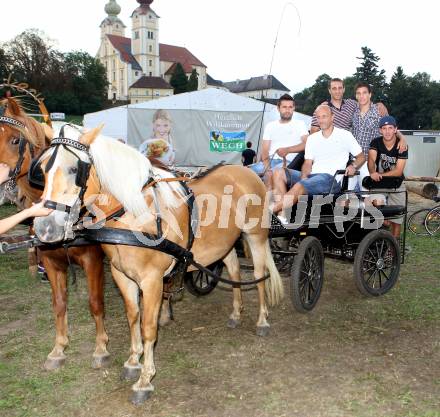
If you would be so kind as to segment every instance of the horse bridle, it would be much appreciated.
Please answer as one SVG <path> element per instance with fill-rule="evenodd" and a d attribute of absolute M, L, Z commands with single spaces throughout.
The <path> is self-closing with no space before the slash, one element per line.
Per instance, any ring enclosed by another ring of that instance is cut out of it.
<path fill-rule="evenodd" d="M 9 177 L 6 183 L 5 187 L 7 191 L 11 192 L 16 188 L 17 184 L 17 180 L 20 176 L 21 169 L 25 158 L 26 146 L 27 145 L 29 146 L 29 150 L 32 158 L 34 157 L 34 147 L 23 135 L 21 131 L 19 131 L 19 157 L 16 166 L 10 170 Z M 0 124 L 6 124 L 14 128 L 26 129 L 26 126 L 21 122 L 13 118 L 5 116 L 0 116 Z M 22 174 L 25 175 L 26 173 Z"/>
<path fill-rule="evenodd" d="M 51 200 L 46 200 L 44 204 L 46 208 L 62 211 L 67 213 L 71 213 L 72 209 L 77 206 L 81 207 L 83 204 L 84 196 L 87 189 L 87 182 L 93 159 L 89 151 L 89 147 L 80 143 L 81 142 L 64 137 L 64 125 L 60 132 L 61 136 L 52 140 L 49 148 L 55 148 L 45 168 L 46 173 L 51 169 L 55 161 L 58 151 L 61 146 L 77 158 L 77 171 L 75 179 L 75 185 L 79 187 L 80 191 L 77 199 L 73 206 L 58 203 Z M 70 147 L 76 149 L 85 153 L 87 156 L 90 162 L 82 161 L 78 155 L 69 148 Z"/>

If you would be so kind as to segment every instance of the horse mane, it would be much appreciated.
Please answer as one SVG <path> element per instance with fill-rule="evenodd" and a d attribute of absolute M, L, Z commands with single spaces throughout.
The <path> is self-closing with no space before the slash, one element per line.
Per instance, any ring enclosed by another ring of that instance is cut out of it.
<path fill-rule="evenodd" d="M 90 151 L 98 177 L 104 189 L 115 197 L 124 207 L 126 211 L 137 217 L 141 216 L 149 211 L 142 189 L 151 177 L 169 178 L 174 176 L 171 173 L 157 167 L 153 167 L 150 161 L 142 154 L 130 146 L 102 135 L 100 135 L 94 140 L 90 146 Z M 183 188 L 177 181 L 168 183 L 162 182 L 157 183 L 161 196 L 168 206 L 173 207 L 178 207 L 181 202 L 175 195 L 175 191 L 180 195 L 185 195 Z"/>
<path fill-rule="evenodd" d="M 5 108 L 4 115 L 15 119 L 21 122 L 25 125 L 25 129 L 14 126 L 13 129 L 18 130 L 28 142 L 38 148 L 45 148 L 50 142 L 42 125 L 34 119 L 26 114 L 20 100 L 16 98 L 9 97 L 0 101 L 0 106 Z"/>
<path fill-rule="evenodd" d="M 197 180 L 205 177 L 209 174 L 210 174 L 214 171 L 223 166 L 225 166 L 225 161 L 220 161 L 222 162 L 218 163 L 215 165 L 200 173 L 193 177 L 191 177 L 191 181 Z"/>

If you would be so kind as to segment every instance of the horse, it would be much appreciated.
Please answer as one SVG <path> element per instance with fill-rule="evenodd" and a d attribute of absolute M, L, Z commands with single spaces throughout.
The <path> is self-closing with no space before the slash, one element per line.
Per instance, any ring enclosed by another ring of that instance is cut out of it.
<path fill-rule="evenodd" d="M 79 248 L 71 248 L 67 251 L 62 248 L 41 247 L 39 251 L 42 262 L 46 270 L 52 291 L 52 301 L 56 331 L 55 344 L 52 350 L 48 355 L 44 365 L 47 370 L 52 370 L 60 367 L 64 364 L 66 359 L 65 350 L 69 343 L 68 334 L 67 307 L 67 270 L 70 262 L 78 264 L 84 270 L 87 280 L 89 295 L 89 306 L 96 325 L 96 343 L 92 363 L 92 368 L 101 368 L 109 363 L 109 354 L 107 350 L 108 337 L 104 324 L 104 308 L 103 293 L 104 285 L 103 252 L 99 245 Z M 47 148 L 53 134 L 49 126 L 41 124 L 31 117 L 27 116 L 17 100 L 13 98 L 8 98 L 0 101 L 0 162 L 8 165 L 11 170 L 9 181 L 18 187 L 18 196 L 14 202 L 22 208 L 29 206 L 40 199 L 42 191 L 31 186 L 27 177 L 32 158 Z"/>
<path fill-rule="evenodd" d="M 39 159 L 45 178 L 45 186 L 42 197 L 46 205 L 56 209 L 48 216 L 35 219 L 34 225 L 37 236 L 42 242 L 60 242 L 72 226 L 71 214 L 83 206 L 91 207 L 97 196 L 103 194 L 109 201 L 114 198 L 123 205 L 125 212 L 121 217 L 107 221 L 105 225 L 113 230 L 130 230 L 141 240 L 147 235 L 158 237 L 158 219 L 162 225 L 162 236 L 182 247 L 187 247 L 191 237 L 191 214 L 185 201 L 189 198 L 185 189 L 170 172 L 152 165 L 147 158 L 133 148 L 100 134 L 100 127 L 73 138 L 56 140 L 57 144 Z M 219 260 L 223 261 L 233 281 L 240 282 L 240 267 L 234 244 L 242 233 L 250 248 L 254 266 L 254 276 L 258 280 L 269 274 L 269 279 L 257 282 L 259 310 L 256 326 L 257 335 L 266 336 L 269 329 L 267 300 L 269 305 L 276 305 L 283 296 L 283 284 L 272 257 L 268 237 L 269 229 L 259 220 L 270 214 L 264 204 L 266 192 L 263 182 L 250 170 L 241 166 L 221 166 L 206 175 L 191 180 L 188 185 L 195 197 L 195 217 L 199 220 L 191 250 L 195 260 L 205 266 Z M 102 243 L 103 250 L 110 260 L 112 274 L 124 299 L 131 336 L 130 356 L 124 364 L 123 376 L 138 380 L 133 386 L 132 402 L 139 405 L 155 391 L 151 381 L 156 373 L 153 350 L 157 337 L 158 320 L 163 288 L 163 278 L 178 261 L 168 254 L 156 250 L 146 241 L 146 247 L 139 247 Z M 234 285 L 232 309 L 227 325 L 235 329 L 240 323 L 243 306 L 240 289 Z M 99 216 L 106 221 L 110 209 Z M 140 307 L 140 291 L 142 295 L 143 312 Z M 145 363 L 141 366 L 140 359 L 143 354 Z M 220 211 L 214 208 L 220 203 Z"/>

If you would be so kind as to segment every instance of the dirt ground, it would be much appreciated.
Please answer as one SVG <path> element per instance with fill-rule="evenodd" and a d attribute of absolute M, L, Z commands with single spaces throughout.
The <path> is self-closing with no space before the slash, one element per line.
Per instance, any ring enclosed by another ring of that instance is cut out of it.
<path fill-rule="evenodd" d="M 272 416 L 324 417 L 409 416 L 431 417 L 440 416 L 440 275 L 440 238 L 408 236 L 411 252 L 402 268 L 398 284 L 387 295 L 377 298 L 366 298 L 358 292 L 352 278 L 352 265 L 330 260 L 325 260 L 325 282 L 321 297 L 316 308 L 305 316 L 294 311 L 289 296 L 289 274 L 283 275 L 287 298 L 270 312 L 271 333 L 267 338 L 256 337 L 257 295 L 253 289 L 244 292 L 245 309 L 241 326 L 233 330 L 226 328 L 232 296 L 229 289 L 220 286 L 207 296 L 196 298 L 187 293 L 174 305 L 175 321 L 160 330 L 155 353 L 157 374 L 154 380 L 155 393 L 144 405 L 137 407 L 130 404 L 130 383 L 120 380 L 122 365 L 129 355 L 129 337 L 122 300 L 109 275 L 106 281 L 106 325 L 110 337 L 109 350 L 112 356 L 110 366 L 104 370 L 93 370 L 90 366 L 94 343 L 94 325 L 87 311 L 87 292 L 84 280 L 80 279 L 77 289 L 70 287 L 69 314 L 70 344 L 66 366 L 55 372 L 44 372 L 42 365 L 52 345 L 54 333 L 49 288 L 26 274 L 26 254 L 0 256 L 0 416 L 101 416 L 105 417 L 152 416 L 249 417 Z M 427 201 L 411 196 L 411 211 Z"/>

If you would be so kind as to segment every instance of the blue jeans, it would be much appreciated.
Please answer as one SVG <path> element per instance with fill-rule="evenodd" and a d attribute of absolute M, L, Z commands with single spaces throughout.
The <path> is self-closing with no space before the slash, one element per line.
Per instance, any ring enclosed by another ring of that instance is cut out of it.
<path fill-rule="evenodd" d="M 287 169 L 286 171 L 287 185 L 288 189 L 292 188 L 297 182 L 303 185 L 309 195 L 315 195 L 328 194 L 332 189 L 332 193 L 336 193 L 340 191 L 341 185 L 333 179 L 333 176 L 325 173 L 311 174 L 305 179 L 301 179 L 301 172 L 299 171 Z"/>
<path fill-rule="evenodd" d="M 248 169 L 249 168 L 254 171 L 257 175 L 262 176 L 265 172 L 265 168 L 264 163 L 260 161 L 260 162 L 254 164 L 248 165 Z M 281 168 L 283 164 L 283 160 L 281 159 L 277 159 L 273 158 L 270 162 L 271 166 L 271 169 L 280 168 Z"/>

